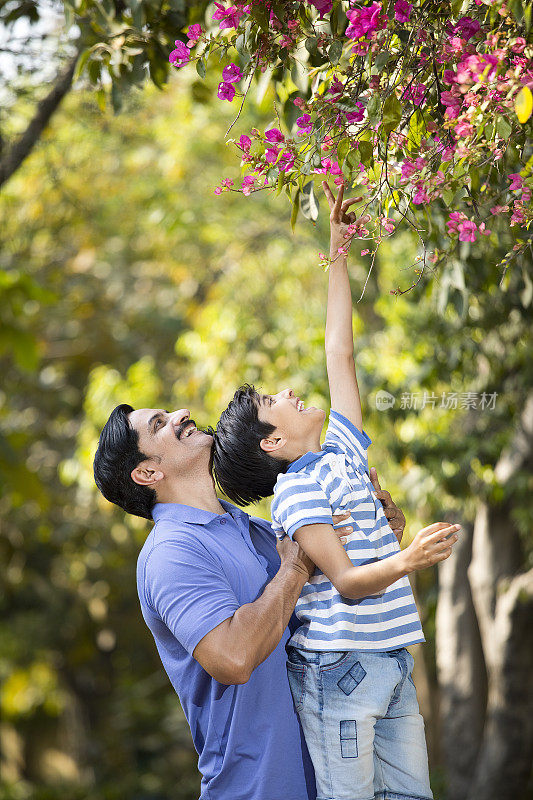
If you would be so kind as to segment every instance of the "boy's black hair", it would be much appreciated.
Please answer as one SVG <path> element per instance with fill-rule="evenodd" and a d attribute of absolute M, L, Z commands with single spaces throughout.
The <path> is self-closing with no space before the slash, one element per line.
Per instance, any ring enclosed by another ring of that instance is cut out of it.
<path fill-rule="evenodd" d="M 130 472 L 142 461 L 149 458 L 138 449 L 138 432 L 131 427 L 128 416 L 134 409 L 130 405 L 121 404 L 112 411 L 101 433 L 93 465 L 96 485 L 106 499 L 122 508 L 129 513 L 151 520 L 153 507 L 156 502 L 156 490 L 134 483 Z"/>
<path fill-rule="evenodd" d="M 260 448 L 260 441 L 274 432 L 275 426 L 260 420 L 258 414 L 261 397 L 252 385 L 245 384 L 239 388 L 218 421 L 214 435 L 213 456 L 213 466 L 217 484 L 230 500 L 238 505 L 248 505 L 272 494 L 279 473 L 285 473 L 290 463 L 289 460 L 275 458 Z"/>

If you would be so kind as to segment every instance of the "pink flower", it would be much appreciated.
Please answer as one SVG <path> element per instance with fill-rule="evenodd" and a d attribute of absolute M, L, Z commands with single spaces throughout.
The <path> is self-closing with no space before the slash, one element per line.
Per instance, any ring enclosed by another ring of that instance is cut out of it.
<path fill-rule="evenodd" d="M 459 241 L 468 242 L 472 242 L 476 241 L 476 235 L 477 225 L 472 221 L 466 220 L 458 224 L 459 237 Z"/>
<path fill-rule="evenodd" d="M 280 150 L 277 148 L 270 148 L 266 150 L 265 156 L 265 160 L 269 163 L 274 164 L 277 160 Z"/>
<path fill-rule="evenodd" d="M 251 176 L 246 176 L 242 181 L 242 191 L 245 196 L 249 196 L 250 195 L 255 183 L 255 178 Z"/>
<path fill-rule="evenodd" d="M 231 6 L 226 10 L 221 3 L 215 2 L 216 10 L 212 18 L 215 20 L 220 20 L 219 27 L 222 30 L 228 28 L 237 28 L 240 18 L 249 10 L 249 6 L 242 6 L 242 3 L 237 6 Z"/>
<path fill-rule="evenodd" d="M 332 8 L 332 0 L 310 0 L 311 4 L 315 7 L 320 15 L 322 19 L 325 14 L 330 12 Z"/>
<path fill-rule="evenodd" d="M 187 35 L 189 40 L 189 44 L 195 44 L 202 35 L 202 29 L 200 24 L 194 24 L 188 27 Z"/>
<path fill-rule="evenodd" d="M 405 160 L 402 164 L 401 169 L 402 179 L 407 180 L 418 170 L 411 161 Z"/>
<path fill-rule="evenodd" d="M 240 147 L 244 152 L 248 153 L 250 149 L 251 145 L 251 139 L 247 136 L 242 134 L 238 142 Z"/>
<path fill-rule="evenodd" d="M 509 191 L 520 190 L 523 184 L 523 179 L 519 173 L 512 173 L 507 176 L 511 180 L 511 184 L 509 187 Z"/>
<path fill-rule="evenodd" d="M 287 22 L 287 26 L 289 30 L 293 30 L 299 27 L 299 21 L 295 19 L 292 19 Z"/>
<path fill-rule="evenodd" d="M 460 121 L 455 128 L 455 132 L 458 136 L 462 137 L 466 137 L 472 135 L 474 128 L 469 122 L 465 121 Z"/>
<path fill-rule="evenodd" d="M 479 226 L 479 232 L 486 236 L 488 236 L 491 234 L 491 230 L 487 228 L 484 222 L 481 222 Z"/>
<path fill-rule="evenodd" d="M 499 205 L 490 208 L 490 213 L 494 215 L 504 213 L 509 211 L 509 205 L 505 205 L 501 206 Z"/>
<path fill-rule="evenodd" d="M 424 84 L 419 83 L 409 87 L 405 89 L 402 95 L 402 99 L 411 100 L 415 106 L 419 106 L 423 102 L 427 90 Z"/>
<path fill-rule="evenodd" d="M 222 75 L 223 81 L 227 83 L 234 83 L 238 81 L 242 78 L 242 73 L 238 66 L 234 64 L 231 64 L 223 68 Z"/>
<path fill-rule="evenodd" d="M 368 249 L 363 249 L 360 254 L 362 256 L 366 255 L 371 251 Z"/>
<path fill-rule="evenodd" d="M 357 40 L 363 36 L 369 39 L 372 33 L 385 27 L 387 22 L 387 16 L 381 13 L 381 3 L 377 2 L 373 2 L 370 6 L 362 8 L 348 9 L 346 13 L 350 23 L 345 32 L 345 37 Z"/>
<path fill-rule="evenodd" d="M 221 99 L 227 100 L 231 102 L 235 96 L 235 89 L 233 85 L 229 83 L 221 82 L 218 87 L 217 96 Z"/>
<path fill-rule="evenodd" d="M 427 203 L 430 199 L 422 183 L 418 184 L 417 183 L 415 195 L 413 197 L 412 202 L 415 204 Z"/>
<path fill-rule="evenodd" d="M 356 110 L 345 112 L 345 117 L 348 124 L 362 121 L 364 117 L 364 108 L 363 104 L 359 101 L 355 102 Z"/>
<path fill-rule="evenodd" d="M 396 21 L 402 23 L 408 22 L 410 14 L 412 9 L 412 5 L 404 0 L 397 0 L 394 6 L 395 18 Z"/>
<path fill-rule="evenodd" d="M 518 54 L 523 52 L 527 44 L 525 38 L 521 37 L 517 37 L 514 43 L 511 47 L 511 52 Z"/>
<path fill-rule="evenodd" d="M 220 195 L 222 193 L 222 189 L 221 187 L 217 187 L 214 189 L 214 193 L 217 195 Z"/>
<path fill-rule="evenodd" d="M 169 62 L 175 64 L 176 67 L 181 67 L 189 61 L 190 57 L 190 51 L 182 41 L 178 40 L 175 43 L 176 47 L 169 55 Z"/>
<path fill-rule="evenodd" d="M 455 232 L 456 234 L 458 231 L 458 226 L 462 221 L 467 220 L 466 215 L 462 212 L 451 212 L 449 221 L 445 223 L 448 227 L 448 234 L 450 235 Z"/>
<path fill-rule="evenodd" d="M 278 163 L 279 168 L 283 171 L 287 171 L 287 170 L 291 169 L 294 164 L 295 156 L 291 151 L 287 150 L 280 156 Z"/>
<path fill-rule="evenodd" d="M 265 137 L 269 142 L 274 143 L 281 143 L 285 141 L 285 138 L 279 129 L 273 128 L 265 132 Z"/>
<path fill-rule="evenodd" d="M 306 134 L 311 133 L 313 127 L 311 123 L 311 117 L 309 114 L 305 114 L 298 118 L 297 119 L 297 125 L 300 130 L 299 133 Z"/>
<path fill-rule="evenodd" d="M 458 36 L 467 41 L 475 35 L 481 30 L 481 26 L 479 22 L 469 17 L 466 16 L 459 19 L 456 25 L 451 29 L 450 34 L 453 36 Z"/>
<path fill-rule="evenodd" d="M 297 107 L 301 109 L 305 106 L 305 102 L 303 98 L 299 97 L 297 97 L 293 100 L 293 104 Z"/>

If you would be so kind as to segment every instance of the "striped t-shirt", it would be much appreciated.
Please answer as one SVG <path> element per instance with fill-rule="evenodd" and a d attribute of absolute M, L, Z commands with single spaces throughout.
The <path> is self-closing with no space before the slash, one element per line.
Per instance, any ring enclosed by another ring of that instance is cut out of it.
<path fill-rule="evenodd" d="M 350 518 L 336 526 L 352 525 L 354 530 L 347 538 L 345 549 L 353 565 L 359 566 L 389 557 L 400 550 L 399 544 L 386 519 L 381 502 L 372 495 L 373 488 L 368 471 L 367 450 L 372 441 L 365 432 L 359 430 L 341 414 L 332 410 L 324 443 L 319 453 L 308 452 L 290 465 L 286 473 L 279 475 L 275 486 L 272 507 L 272 525 L 278 537 L 292 536 L 301 526 L 316 523 L 333 523 L 332 514 L 351 511 Z M 361 649 L 371 651 L 385 651 L 425 641 L 408 576 L 403 576 L 380 593 L 355 600 L 341 596 L 326 576 L 318 570 L 305 585 L 295 610 L 301 624 L 291 638 L 290 644 L 312 650 L 340 650 Z"/>

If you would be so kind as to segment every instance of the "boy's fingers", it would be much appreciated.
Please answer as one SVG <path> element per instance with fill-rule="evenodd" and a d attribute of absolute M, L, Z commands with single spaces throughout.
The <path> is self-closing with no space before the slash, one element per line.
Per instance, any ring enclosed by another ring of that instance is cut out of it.
<path fill-rule="evenodd" d="M 377 471 L 375 467 L 371 467 L 370 470 L 370 478 L 375 490 L 380 491 L 381 491 L 381 489 L 378 478 L 377 473 Z"/>
<path fill-rule="evenodd" d="M 331 210 L 333 208 L 335 201 L 335 199 L 333 193 L 332 193 L 330 188 L 326 181 L 323 181 L 322 184 L 323 189 L 329 204 Z"/>
<path fill-rule="evenodd" d="M 461 529 L 459 525 L 451 525 L 428 535 L 427 539 L 433 542 L 437 542 L 449 535 L 454 533 Z"/>
<path fill-rule="evenodd" d="M 351 198 L 346 200 L 345 200 L 342 205 L 342 210 L 344 211 L 352 205 L 358 202 L 359 202 L 364 198 Z"/>
<path fill-rule="evenodd" d="M 339 213 L 342 205 L 343 194 L 344 192 L 344 183 L 342 183 L 339 188 L 339 191 L 334 205 L 333 212 L 336 217 Z"/>

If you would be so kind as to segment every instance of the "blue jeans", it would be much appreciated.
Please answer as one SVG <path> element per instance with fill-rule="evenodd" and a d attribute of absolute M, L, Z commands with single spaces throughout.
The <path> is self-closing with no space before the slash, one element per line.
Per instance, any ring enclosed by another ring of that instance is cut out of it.
<path fill-rule="evenodd" d="M 380 652 L 369 652 L 360 650 L 320 652 L 289 647 L 287 669 L 292 694 L 315 770 L 317 787 L 317 800 L 432 800 L 423 719 L 419 712 L 415 686 L 411 676 L 414 660 L 405 648 Z"/>

